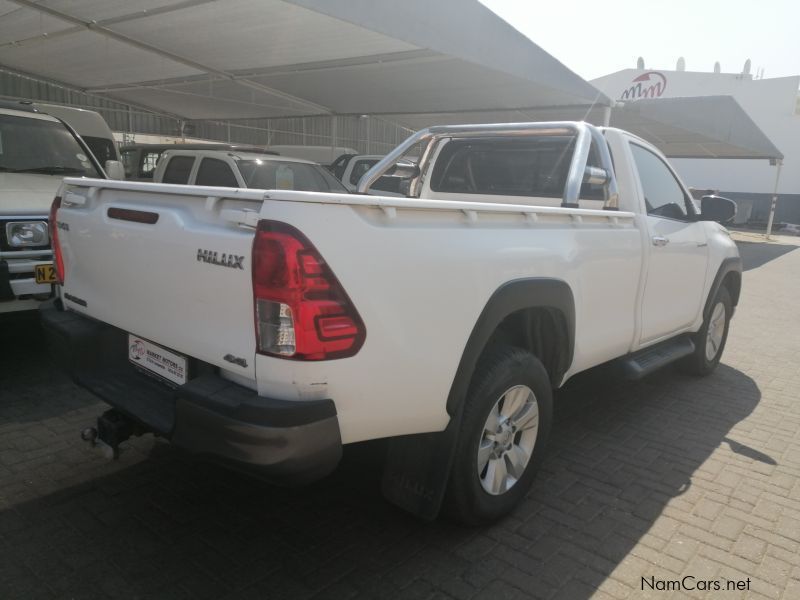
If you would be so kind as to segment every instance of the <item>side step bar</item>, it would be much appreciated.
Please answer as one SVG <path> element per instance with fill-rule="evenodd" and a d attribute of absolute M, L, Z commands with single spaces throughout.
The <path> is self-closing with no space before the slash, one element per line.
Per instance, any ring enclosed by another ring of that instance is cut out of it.
<path fill-rule="evenodd" d="M 681 336 L 652 346 L 618 359 L 623 377 L 632 380 L 638 380 L 669 364 L 693 353 L 696 346 L 689 336 Z"/>

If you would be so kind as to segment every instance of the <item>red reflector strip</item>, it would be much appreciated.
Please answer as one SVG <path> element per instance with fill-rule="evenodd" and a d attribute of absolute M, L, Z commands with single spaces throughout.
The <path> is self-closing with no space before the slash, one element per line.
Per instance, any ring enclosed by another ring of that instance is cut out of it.
<path fill-rule="evenodd" d="M 151 212 L 127 209 L 117 208 L 112 207 L 108 209 L 107 213 L 108 217 L 120 220 L 146 224 L 155 224 L 159 218 L 159 214 Z"/>
<path fill-rule="evenodd" d="M 327 340 L 332 340 L 349 338 L 353 338 L 358 335 L 358 328 L 353 319 L 348 316 L 327 316 L 317 318 L 317 326 L 320 339 Z"/>
<path fill-rule="evenodd" d="M 63 258 L 58 236 L 57 212 L 61 204 L 61 196 L 56 196 L 52 202 L 49 217 L 49 230 L 51 242 L 51 247 L 53 252 L 56 274 L 56 279 L 58 284 L 63 285 L 65 276 L 65 270 Z"/>

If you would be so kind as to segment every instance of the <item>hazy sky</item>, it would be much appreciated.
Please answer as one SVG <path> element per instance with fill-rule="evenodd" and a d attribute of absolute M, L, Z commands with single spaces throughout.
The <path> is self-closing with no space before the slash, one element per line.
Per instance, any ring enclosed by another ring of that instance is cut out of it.
<path fill-rule="evenodd" d="M 800 74 L 800 0 L 592 0 L 480 0 L 487 6 L 571 69 L 587 80 L 625 68 L 635 68 L 637 56 L 643 56 L 647 68 L 674 69 L 679 56 L 686 58 L 686 71 L 713 71 L 714 61 L 720 61 L 723 72 L 740 72 L 747 57 L 752 61 L 752 74 L 763 66 L 766 78 Z"/>

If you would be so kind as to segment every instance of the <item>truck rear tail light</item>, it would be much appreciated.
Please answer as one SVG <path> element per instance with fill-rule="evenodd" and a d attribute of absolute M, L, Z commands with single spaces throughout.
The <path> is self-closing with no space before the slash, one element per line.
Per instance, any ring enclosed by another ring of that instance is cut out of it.
<path fill-rule="evenodd" d="M 358 313 L 331 269 L 308 239 L 294 227 L 281 222 L 263 220 L 258 223 L 253 246 L 253 287 L 258 353 L 299 360 L 322 360 L 348 357 L 357 353 L 362 345 L 366 335 L 365 327 Z"/>
<path fill-rule="evenodd" d="M 49 227 L 51 247 L 53 252 L 57 284 L 64 285 L 65 273 L 63 256 L 58 237 L 57 212 L 61 205 L 61 196 L 56 196 L 51 205 L 49 216 Z"/>

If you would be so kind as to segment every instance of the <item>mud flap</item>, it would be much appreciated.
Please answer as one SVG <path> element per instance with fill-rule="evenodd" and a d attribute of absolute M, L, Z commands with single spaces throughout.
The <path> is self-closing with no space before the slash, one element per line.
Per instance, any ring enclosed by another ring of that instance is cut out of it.
<path fill-rule="evenodd" d="M 459 408 L 444 431 L 438 432 L 397 437 L 390 440 L 387 455 L 382 484 L 382 493 L 388 501 L 422 519 L 433 520 L 438 516 L 443 502 L 460 430 L 462 408 Z"/>

